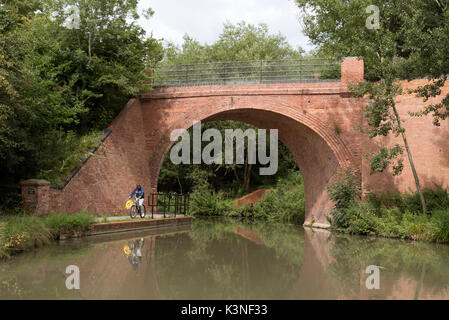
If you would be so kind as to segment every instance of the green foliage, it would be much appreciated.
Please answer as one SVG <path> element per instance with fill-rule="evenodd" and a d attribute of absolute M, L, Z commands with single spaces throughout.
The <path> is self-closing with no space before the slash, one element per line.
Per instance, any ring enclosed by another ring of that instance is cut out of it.
<path fill-rule="evenodd" d="M 347 208 L 355 202 L 359 198 L 361 194 L 360 187 L 358 180 L 354 173 L 351 169 L 347 169 L 343 172 L 339 172 L 338 175 L 337 180 L 328 184 L 327 189 L 330 199 L 335 202 L 335 207 L 338 211 Z"/>
<path fill-rule="evenodd" d="M 350 204 L 342 209 L 333 211 L 332 225 L 335 229 L 346 233 L 357 234 L 373 234 L 387 237 L 438 242 L 449 242 L 449 196 L 446 189 L 437 186 L 433 189 L 425 189 L 424 194 L 429 206 L 429 214 L 422 214 L 419 196 L 417 193 L 410 194 L 390 193 L 386 193 L 378 195 L 368 194 L 365 201 Z"/>
<path fill-rule="evenodd" d="M 392 167 L 393 169 L 393 175 L 398 175 L 402 172 L 403 168 L 403 158 L 396 159 L 398 156 L 403 154 L 403 148 L 399 145 L 396 144 L 394 147 L 390 148 L 381 147 L 378 153 L 370 155 L 370 174 L 378 172 L 384 172 L 392 162 L 394 163 Z"/>
<path fill-rule="evenodd" d="M 16 188 L 0 188 L 0 218 L 4 215 L 11 215 L 18 214 L 23 212 L 22 201 L 22 197 L 20 189 L 18 185 Z"/>
<path fill-rule="evenodd" d="M 335 134 L 340 135 L 342 133 L 342 129 L 341 128 L 338 124 L 339 123 L 334 122 L 334 130 Z"/>
<path fill-rule="evenodd" d="M 432 224 L 435 226 L 434 236 L 434 240 L 438 242 L 449 242 L 449 207 L 444 208 L 446 209 L 438 209 L 434 211 L 433 212 L 431 219 Z"/>
<path fill-rule="evenodd" d="M 281 34 L 270 34 L 268 27 L 264 24 L 260 24 L 256 26 L 242 22 L 235 24 L 225 23 L 221 34 L 216 42 L 210 45 L 206 44 L 202 45 L 196 40 L 187 35 L 184 37 L 184 41 L 181 48 L 171 43 L 167 45 L 163 64 L 185 64 L 211 62 L 240 61 L 257 60 L 276 60 L 294 58 L 299 58 L 303 53 L 303 49 L 294 50 L 288 43 L 285 36 Z"/>
<path fill-rule="evenodd" d="M 421 211 L 421 205 L 419 195 L 418 193 L 396 193 L 387 192 L 379 194 L 367 193 L 366 199 L 375 207 L 377 212 L 380 212 L 382 207 L 389 208 L 397 208 L 401 213 L 410 212 L 416 214 Z M 423 192 L 429 212 L 432 212 L 439 209 L 444 209 L 449 207 L 449 201 L 448 190 L 439 185 L 435 185 L 434 188 L 425 188 Z"/>
<path fill-rule="evenodd" d="M 441 101 L 436 103 L 432 103 L 426 106 L 422 110 L 415 112 L 409 113 L 413 116 L 421 116 L 425 115 L 432 114 L 433 118 L 433 124 L 438 127 L 441 125 L 441 121 L 449 118 L 449 94 L 447 94 Z M 424 102 L 426 102 L 431 98 L 441 95 L 441 89 L 445 84 L 448 77 L 444 75 L 440 77 L 442 78 L 434 79 L 430 83 L 411 91 L 411 93 L 415 93 L 417 97 L 422 97 Z"/>
<path fill-rule="evenodd" d="M 442 1 L 409 1 L 403 0 L 393 1 L 371 0 L 334 1 L 322 0 L 294 0 L 301 11 L 303 31 L 317 48 L 318 54 L 340 58 L 351 56 L 363 57 L 365 62 L 365 75 L 367 79 L 375 81 L 383 78 L 382 74 L 389 70 L 394 72 L 399 77 L 406 78 L 421 77 L 431 75 L 437 77 L 447 74 L 449 69 L 448 56 L 449 7 L 446 0 Z M 367 18 L 373 13 L 367 13 L 366 8 L 371 5 L 379 7 L 379 29 L 366 29 Z M 385 63 L 391 64 L 389 69 Z"/>
<path fill-rule="evenodd" d="M 348 207 L 343 210 L 343 214 L 345 218 L 345 225 L 340 224 L 339 228 L 345 228 L 345 231 L 352 234 L 368 234 L 376 231 L 377 223 L 377 217 L 374 212 L 373 208 L 367 203 L 363 203 L 357 204 L 353 203 Z"/>
<path fill-rule="evenodd" d="M 196 185 L 194 190 L 190 196 L 190 214 L 194 216 L 196 215 L 207 216 L 212 216 L 225 215 L 231 211 L 231 204 L 223 200 L 223 194 L 211 190 L 209 183 L 205 180 L 201 180 L 201 182 Z"/>
<path fill-rule="evenodd" d="M 78 213 L 73 215 L 57 214 L 45 216 L 23 214 L 19 216 L 12 216 L 0 221 L 0 258 L 7 257 L 13 254 L 49 244 L 53 240 L 57 239 L 61 233 L 74 233 L 81 234 L 88 230 L 91 224 L 95 222 L 93 216 L 83 213 Z"/>
<path fill-rule="evenodd" d="M 261 219 L 265 219 L 273 221 L 279 221 L 281 213 L 279 209 L 280 209 L 281 205 L 281 198 L 282 194 L 277 190 L 270 190 L 270 191 L 254 205 L 254 213 L 255 217 Z"/>
<path fill-rule="evenodd" d="M 95 130 L 89 134 L 81 136 L 72 131 L 66 132 L 59 130 L 55 130 L 44 135 L 40 145 L 39 149 L 42 154 L 51 154 L 53 157 L 40 157 L 38 164 L 40 171 L 37 177 L 46 179 L 58 186 L 62 186 L 62 184 L 70 172 L 82 164 L 83 160 L 90 156 L 93 156 L 92 150 L 96 149 L 100 145 L 103 134 Z"/>
<path fill-rule="evenodd" d="M 86 141 L 109 124 L 130 97 L 148 89 L 149 77 L 144 71 L 163 57 L 162 43 L 151 37 L 146 37 L 145 31 L 135 23 L 139 18 L 137 11 L 137 1 L 115 0 L 111 1 L 57 0 L 40 1 L 3 1 L 0 11 L 0 151 L 2 182 L 15 183 L 21 179 L 39 176 L 50 176 L 50 180 L 59 180 L 58 173 L 65 175 L 80 158 L 80 147 L 91 144 Z M 63 26 L 67 16 L 67 7 L 75 4 L 80 10 L 80 28 L 71 29 Z M 71 147 L 76 151 L 70 156 L 66 150 Z"/>
<path fill-rule="evenodd" d="M 402 89 L 400 85 L 393 83 L 393 79 L 395 75 L 393 71 L 387 68 L 385 72 L 381 74 L 382 80 L 375 83 L 368 83 L 364 82 L 352 87 L 356 96 L 361 96 L 368 95 L 372 102 L 365 107 L 364 115 L 367 120 L 368 128 L 360 128 L 362 132 L 366 133 L 370 139 L 379 136 L 387 136 L 391 133 L 395 136 L 402 135 L 405 148 L 408 149 L 406 142 L 405 130 L 401 124 L 401 120 L 397 111 L 394 99 L 396 96 L 402 93 Z M 370 173 L 383 172 L 391 165 L 393 170 L 393 175 L 399 175 L 403 169 L 403 147 L 397 144 L 389 148 L 381 146 L 377 153 L 372 153 L 367 155 L 370 159 Z M 409 158 L 411 166 L 413 166 L 412 158 Z M 387 61 L 383 64 L 387 65 Z"/>
<path fill-rule="evenodd" d="M 50 243 L 51 234 L 41 219 L 36 216 L 29 216 L 25 215 L 23 216 L 18 216 L 12 217 L 6 220 L 3 225 L 0 236 L 0 247 L 2 248 L 0 251 L 1 257 L 8 256 L 19 252 Z"/>
<path fill-rule="evenodd" d="M 299 171 L 290 171 L 289 175 L 284 178 L 279 179 L 275 190 L 271 190 L 258 202 L 254 206 L 254 216 L 257 218 L 277 222 L 285 222 L 299 224 L 303 224 L 305 217 L 305 192 L 302 177 Z"/>
<path fill-rule="evenodd" d="M 68 234 L 75 232 L 79 234 L 83 234 L 84 232 L 88 231 L 90 227 L 95 221 L 94 217 L 86 213 L 79 213 L 72 215 L 62 214 L 54 213 L 56 214 L 49 215 L 42 218 L 44 224 L 51 232 L 54 237 L 58 237 L 61 233 Z"/>
<path fill-rule="evenodd" d="M 252 207 L 247 204 L 242 207 L 236 207 L 233 198 L 225 199 L 224 192 L 216 192 L 211 190 L 211 186 L 207 183 L 202 183 L 196 187 L 190 198 L 190 213 L 195 216 L 232 216 L 236 217 L 240 216 L 251 217 L 262 220 L 274 222 L 285 222 L 299 224 L 304 223 L 305 211 L 305 198 L 304 187 L 301 175 L 299 171 L 290 171 L 286 177 L 280 178 L 276 186 L 276 189 L 272 189 Z"/>

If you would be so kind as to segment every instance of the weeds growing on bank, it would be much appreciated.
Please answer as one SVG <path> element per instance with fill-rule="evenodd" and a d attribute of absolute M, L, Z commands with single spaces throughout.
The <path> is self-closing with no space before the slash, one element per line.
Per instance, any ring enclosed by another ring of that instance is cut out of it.
<path fill-rule="evenodd" d="M 278 222 L 303 223 L 305 214 L 305 202 L 304 187 L 301 175 L 299 171 L 293 171 L 284 178 L 279 180 L 275 188 L 271 188 L 269 192 L 258 202 L 251 209 L 249 205 L 241 207 L 236 207 L 234 203 L 236 199 L 225 199 L 224 193 L 211 190 L 209 184 L 200 184 L 197 188 L 191 195 L 190 208 L 190 213 L 195 216 L 249 216 L 259 219 Z"/>
<path fill-rule="evenodd" d="M 0 258 L 8 257 L 16 253 L 28 250 L 48 244 L 59 237 L 60 233 L 74 233 L 81 234 L 85 232 L 89 229 L 90 225 L 94 223 L 94 218 L 86 213 L 78 213 L 73 215 L 55 214 L 44 216 L 31 215 L 25 214 L 18 216 L 13 216 L 0 221 Z"/>
<path fill-rule="evenodd" d="M 284 178 L 279 180 L 275 189 L 271 189 L 261 200 L 254 205 L 254 215 L 256 218 L 263 219 L 274 222 L 286 222 L 290 223 L 301 224 L 304 222 L 305 214 L 305 192 L 302 177 L 299 171 L 292 171 L 289 175 Z"/>
<path fill-rule="evenodd" d="M 398 193 L 385 193 L 378 195 L 371 193 L 367 194 L 364 201 L 358 201 L 359 193 L 356 187 L 356 179 L 349 170 L 340 175 L 339 179 L 328 186 L 329 197 L 335 202 L 335 207 L 328 218 L 333 228 L 339 231 L 354 234 L 372 234 L 389 237 L 437 242 L 449 242 L 449 198 L 448 191 L 440 186 L 424 189 L 424 195 L 428 209 L 428 214 L 421 213 L 421 204 L 417 193 L 402 194 Z"/>

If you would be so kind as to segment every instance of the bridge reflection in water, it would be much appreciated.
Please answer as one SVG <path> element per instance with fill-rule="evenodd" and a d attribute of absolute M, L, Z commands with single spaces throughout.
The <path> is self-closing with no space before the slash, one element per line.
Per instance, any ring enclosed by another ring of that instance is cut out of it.
<path fill-rule="evenodd" d="M 163 232 L 148 231 L 137 234 L 123 234 L 105 237 L 94 237 L 17 256 L 0 264 L 0 298 L 81 299 L 350 299 L 449 299 L 449 253 L 446 246 L 386 239 L 337 235 L 296 226 L 261 223 L 249 224 L 235 220 L 207 219 L 194 221 L 191 228 L 168 229 Z M 81 272 L 80 290 L 66 290 L 65 285 L 65 269 L 67 265 L 78 265 Z M 368 275 L 364 271 L 368 265 L 380 265 L 380 290 L 368 290 L 364 284 Z"/>

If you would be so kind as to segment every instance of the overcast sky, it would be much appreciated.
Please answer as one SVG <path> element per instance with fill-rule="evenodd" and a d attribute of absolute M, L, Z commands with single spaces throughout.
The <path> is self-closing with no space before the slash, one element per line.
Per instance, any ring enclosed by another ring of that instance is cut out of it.
<path fill-rule="evenodd" d="M 280 32 L 287 37 L 288 42 L 295 48 L 300 46 L 307 51 L 313 47 L 308 43 L 307 37 L 302 34 L 299 19 L 299 10 L 292 0 L 140 0 L 139 9 L 151 8 L 156 12 L 150 20 L 141 19 L 140 23 L 148 33 L 153 32 L 153 36 L 181 44 L 185 33 L 202 43 L 206 42 L 210 44 L 217 40 L 222 30 L 224 22 L 229 21 L 235 23 L 242 21 L 252 24 L 267 23 L 271 34 Z"/>

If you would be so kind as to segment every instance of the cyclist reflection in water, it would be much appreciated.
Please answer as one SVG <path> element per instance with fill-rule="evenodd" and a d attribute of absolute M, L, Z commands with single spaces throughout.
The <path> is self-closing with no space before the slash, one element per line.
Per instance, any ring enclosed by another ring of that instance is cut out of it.
<path fill-rule="evenodd" d="M 129 244 L 124 246 L 124 251 L 127 256 L 128 256 L 128 260 L 131 265 L 136 267 L 140 266 L 140 265 L 142 261 L 142 249 L 144 242 L 144 238 L 140 238 L 142 239 L 132 241 L 128 243 Z"/>

